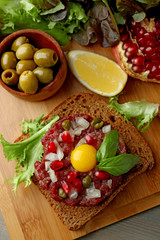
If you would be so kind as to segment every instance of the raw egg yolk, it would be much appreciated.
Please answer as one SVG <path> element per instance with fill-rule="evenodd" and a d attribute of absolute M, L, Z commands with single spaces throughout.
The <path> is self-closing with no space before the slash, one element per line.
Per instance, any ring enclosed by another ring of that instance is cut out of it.
<path fill-rule="evenodd" d="M 86 144 L 82 144 L 73 150 L 71 154 L 71 163 L 72 165 L 77 171 L 82 172 L 87 172 L 91 170 L 95 167 L 96 163 L 96 150 L 93 146 Z"/>

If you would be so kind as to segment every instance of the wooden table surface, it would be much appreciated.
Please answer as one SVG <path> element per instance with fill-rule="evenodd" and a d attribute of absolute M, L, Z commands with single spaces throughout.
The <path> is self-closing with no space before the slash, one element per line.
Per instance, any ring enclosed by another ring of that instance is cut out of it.
<path fill-rule="evenodd" d="M 13 178 L 15 163 L 11 162 L 9 164 L 4 157 L 0 146 L 0 159 L 1 163 L 0 174 L 0 208 L 10 236 L 11 240 L 45 240 L 52 240 L 75 239 L 81 237 L 84 239 L 132 239 L 134 230 L 139 236 L 133 239 L 151 239 L 160 240 L 160 234 L 158 217 L 160 221 L 160 208 L 152 208 L 160 204 L 160 153 L 159 149 L 160 135 L 160 119 L 155 118 L 148 130 L 142 134 L 151 147 L 155 158 L 156 163 L 153 170 L 143 174 L 131 182 L 127 187 L 103 212 L 99 214 L 85 225 L 81 230 L 74 232 L 67 230 L 56 216 L 45 199 L 35 186 L 31 185 L 31 187 L 24 189 L 24 184 L 20 185 L 16 196 L 14 195 L 11 185 L 5 182 L 6 179 Z M 73 76 L 70 71 L 66 80 L 63 86 L 54 96 L 47 100 L 40 102 L 29 102 L 19 99 L 0 88 L 0 111 L 1 115 L 0 120 L 0 132 L 8 141 L 13 142 L 21 133 L 21 129 L 19 125 L 23 118 L 29 120 L 39 116 L 44 112 L 45 116 L 49 112 L 62 101 L 74 93 L 81 92 L 90 92 L 80 84 Z M 120 97 L 122 101 L 128 101 L 144 99 L 156 103 L 160 103 L 160 84 L 145 83 L 129 78 L 125 90 L 124 95 Z M 91 47 L 84 48 L 75 43 L 71 43 L 63 49 L 65 53 L 71 49 L 82 49 L 92 51 L 114 59 L 111 49 L 105 49 L 95 45 Z M 141 215 L 137 215 L 128 219 L 124 219 L 146 210 L 152 209 Z M 148 231 L 154 238 L 147 238 Z M 7 240 L 0 235 L 0 240 Z M 102 231 L 98 229 L 105 227 Z M 105 101 L 108 102 L 108 97 Z M 93 232 L 88 235 L 89 232 Z M 99 230 L 96 232 L 92 231 Z"/>
<path fill-rule="evenodd" d="M 86 236 L 78 238 L 78 240 L 118 240 L 116 239 L 123 240 L 159 240 L 160 238 L 160 206 L 153 208 L 144 212 L 138 214 L 128 218 L 121 221 L 108 226 L 101 229 L 92 233 L 86 235 Z M 1 214 L 0 212 L 0 239 L 3 240 L 10 240 L 10 239 L 5 223 Z M 57 240 L 59 240 L 58 237 Z"/>

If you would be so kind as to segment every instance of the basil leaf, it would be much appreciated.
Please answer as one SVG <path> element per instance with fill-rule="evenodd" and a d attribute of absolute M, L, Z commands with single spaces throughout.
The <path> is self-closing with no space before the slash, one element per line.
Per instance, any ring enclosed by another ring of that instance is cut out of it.
<path fill-rule="evenodd" d="M 139 159 L 140 158 L 136 156 L 131 154 L 121 154 L 116 156 L 104 159 L 98 164 L 98 168 L 101 170 L 103 170 L 115 176 L 118 176 L 123 174 L 126 173 L 138 163 Z"/>
<path fill-rule="evenodd" d="M 107 158 L 115 156 L 118 148 L 119 138 L 117 130 L 114 130 L 110 132 L 104 139 L 100 147 L 97 152 L 96 158 L 98 162 L 102 162 L 100 161 L 104 158 Z"/>

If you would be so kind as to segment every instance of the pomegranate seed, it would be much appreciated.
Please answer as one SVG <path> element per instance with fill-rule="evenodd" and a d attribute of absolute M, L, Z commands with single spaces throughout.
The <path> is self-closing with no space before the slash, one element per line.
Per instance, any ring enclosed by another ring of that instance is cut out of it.
<path fill-rule="evenodd" d="M 69 132 L 68 131 L 64 131 L 61 136 L 62 140 L 64 143 L 68 143 L 73 141 L 71 136 Z"/>
<path fill-rule="evenodd" d="M 125 54 L 125 55 L 130 61 L 131 58 L 136 56 L 137 52 L 130 52 L 126 51 Z"/>
<path fill-rule="evenodd" d="M 155 49 L 151 47 L 147 47 L 145 50 L 145 53 L 147 57 L 149 57 L 155 53 Z"/>
<path fill-rule="evenodd" d="M 150 62 L 146 62 L 145 66 L 147 71 L 148 69 L 150 71 L 153 66 L 154 65 Z"/>
<path fill-rule="evenodd" d="M 160 28 L 160 21 L 159 19 L 156 23 L 156 27 L 159 28 Z"/>
<path fill-rule="evenodd" d="M 109 173 L 108 172 L 100 171 L 96 171 L 95 174 L 100 180 L 107 180 L 109 177 Z"/>
<path fill-rule="evenodd" d="M 55 153 L 57 150 L 57 148 L 54 142 L 50 142 L 48 146 L 49 153 L 50 152 L 51 152 Z"/>
<path fill-rule="evenodd" d="M 121 36 L 121 41 L 124 42 L 129 38 L 129 34 L 127 33 L 123 33 Z"/>
<path fill-rule="evenodd" d="M 145 52 L 145 48 L 146 47 L 142 46 L 139 48 L 142 52 L 143 54 Z"/>
<path fill-rule="evenodd" d="M 144 56 L 140 55 L 140 56 L 133 57 L 131 61 L 133 65 L 144 65 L 144 60 L 145 60 Z"/>
<path fill-rule="evenodd" d="M 160 36 L 160 29 L 156 29 L 155 33 L 157 38 L 159 38 Z"/>
<path fill-rule="evenodd" d="M 145 42 L 145 46 L 148 47 L 156 47 L 157 45 L 157 41 L 153 41 L 147 40 L 149 41 Z"/>
<path fill-rule="evenodd" d="M 141 24 L 136 22 L 132 19 L 129 24 L 132 29 L 137 29 L 135 28 L 141 27 Z"/>
<path fill-rule="evenodd" d="M 143 27 L 139 27 L 141 28 L 136 28 L 134 31 L 135 35 L 138 37 L 143 37 L 146 32 L 147 32 L 145 28 Z"/>
<path fill-rule="evenodd" d="M 68 183 L 65 181 L 62 182 L 62 187 L 65 193 L 68 194 L 70 192 L 70 188 L 69 183 Z"/>
<path fill-rule="evenodd" d="M 159 45 L 157 46 L 156 47 L 156 52 L 160 52 L 160 45 Z"/>
<path fill-rule="evenodd" d="M 138 38 L 137 41 L 140 46 L 143 46 L 144 44 L 144 38 Z"/>
<path fill-rule="evenodd" d="M 73 171 L 72 171 L 67 175 L 66 179 L 68 182 L 72 182 L 76 179 L 77 175 L 77 172 Z"/>
<path fill-rule="evenodd" d="M 78 178 L 74 180 L 76 181 L 73 182 L 73 186 L 76 188 L 77 192 L 81 192 L 83 188 L 82 187 L 82 183 L 80 179 Z"/>
<path fill-rule="evenodd" d="M 90 135 L 86 135 L 85 138 L 85 139 L 88 145 L 89 144 L 90 145 L 94 145 L 96 142 L 94 138 Z"/>
<path fill-rule="evenodd" d="M 144 37 L 145 41 L 147 39 L 151 40 L 155 39 L 155 34 L 152 32 L 146 32 L 143 37 Z"/>
<path fill-rule="evenodd" d="M 129 52 L 138 52 L 138 47 L 136 43 L 134 43 L 130 45 L 127 50 Z"/>
<path fill-rule="evenodd" d="M 139 73 L 143 72 L 144 68 L 143 66 L 133 65 L 132 68 L 133 72 L 138 73 Z"/>
<path fill-rule="evenodd" d="M 124 42 L 122 46 L 122 47 L 124 50 L 128 49 L 128 48 L 132 43 L 132 41 L 130 40 L 128 40 Z"/>
<path fill-rule="evenodd" d="M 119 32 L 122 33 L 127 29 L 123 26 L 120 26 L 119 28 Z"/>
<path fill-rule="evenodd" d="M 156 53 L 156 51 L 154 54 L 150 56 L 150 60 L 155 60 L 160 61 L 160 53 Z"/>
<path fill-rule="evenodd" d="M 62 166 L 64 165 L 62 161 L 56 160 L 52 162 L 50 166 L 52 170 L 56 171 L 64 167 Z"/>
<path fill-rule="evenodd" d="M 157 75 L 158 71 L 158 66 L 154 65 L 153 65 L 150 71 L 152 73 L 150 74 Z"/>

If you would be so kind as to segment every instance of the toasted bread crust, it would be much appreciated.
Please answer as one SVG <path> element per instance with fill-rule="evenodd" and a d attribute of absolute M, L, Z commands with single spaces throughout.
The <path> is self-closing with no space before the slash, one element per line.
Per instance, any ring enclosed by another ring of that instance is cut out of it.
<path fill-rule="evenodd" d="M 82 113 L 91 115 L 93 117 L 100 117 L 104 120 L 113 126 L 119 133 L 125 143 L 128 152 L 139 156 L 140 160 L 136 167 L 126 174 L 122 184 L 103 202 L 95 206 L 88 207 L 84 206 L 75 206 L 73 207 L 68 205 L 63 202 L 57 202 L 51 198 L 49 192 L 41 189 L 35 176 L 32 177 L 32 181 L 38 186 L 40 190 L 44 195 L 65 225 L 71 230 L 76 230 L 78 229 L 107 206 L 112 200 L 134 177 L 147 170 L 147 168 L 152 168 L 154 161 L 150 147 L 148 145 L 140 134 L 135 128 L 132 124 L 126 122 L 123 116 L 116 114 L 114 110 L 108 108 L 106 102 L 102 99 L 93 94 L 83 93 L 79 93 L 69 98 L 63 102 L 52 111 L 44 118 L 46 121 L 51 119 L 53 115 L 57 115 L 61 118 L 67 117 L 78 113 Z M 21 141 L 26 137 L 23 135 L 16 141 Z"/>

